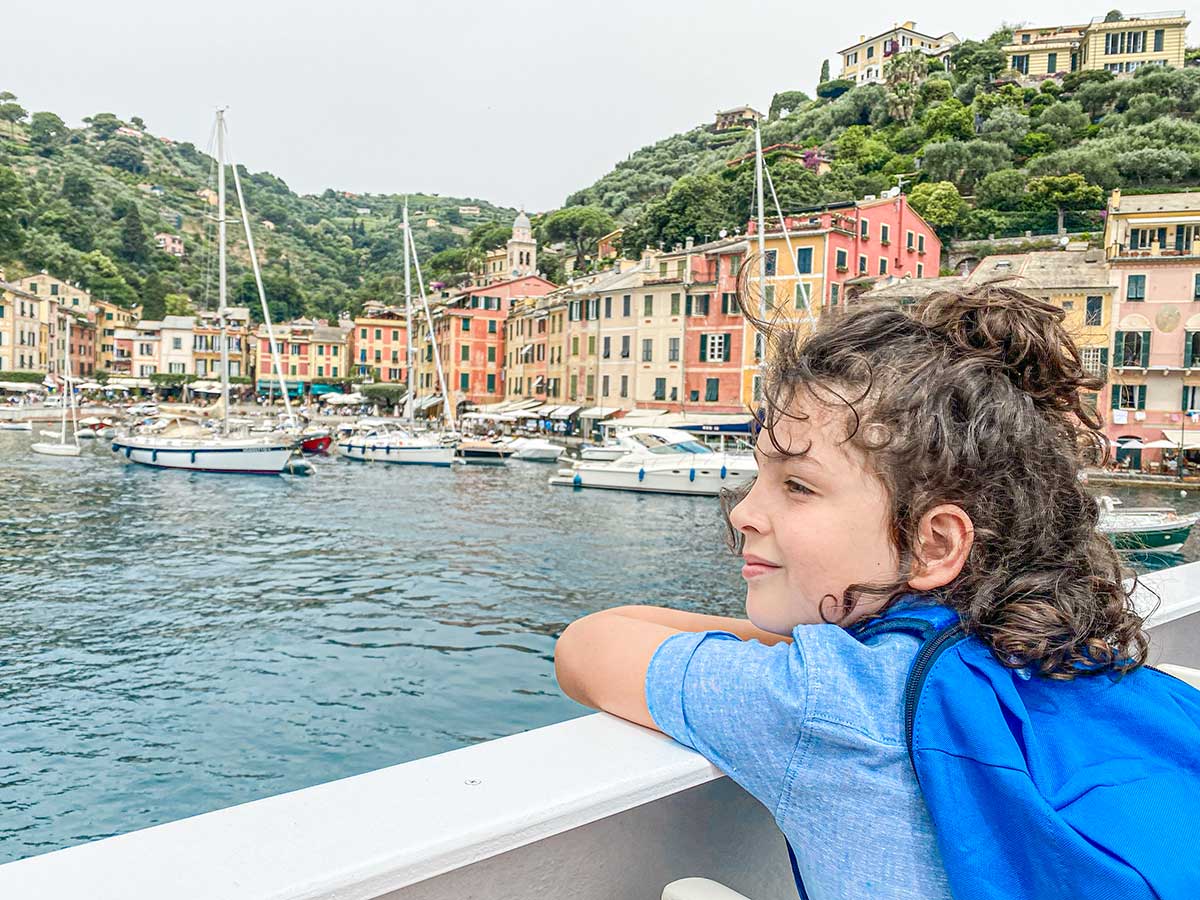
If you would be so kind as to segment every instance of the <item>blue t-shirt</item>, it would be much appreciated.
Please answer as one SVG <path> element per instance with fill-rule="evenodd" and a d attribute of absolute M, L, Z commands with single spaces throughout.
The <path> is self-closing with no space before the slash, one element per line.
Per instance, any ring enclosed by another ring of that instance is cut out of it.
<path fill-rule="evenodd" d="M 881 635 L 865 644 L 835 625 L 801 625 L 793 631 L 794 642 L 768 646 L 723 632 L 680 633 L 666 640 L 655 653 L 647 672 L 646 695 L 651 715 L 663 732 L 709 759 L 766 806 L 793 847 L 810 900 L 950 900 L 951 896 L 928 812 L 909 760 L 904 733 L 903 688 L 919 642 L 901 633 Z"/>

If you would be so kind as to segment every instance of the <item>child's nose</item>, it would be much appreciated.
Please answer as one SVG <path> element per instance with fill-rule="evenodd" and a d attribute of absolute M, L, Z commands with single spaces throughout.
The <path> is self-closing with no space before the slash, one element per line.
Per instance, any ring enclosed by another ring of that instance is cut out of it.
<path fill-rule="evenodd" d="M 767 530 L 765 517 L 762 512 L 759 494 L 757 478 L 751 485 L 750 489 L 730 513 L 730 521 L 734 528 L 740 532 L 753 531 L 761 533 Z"/>

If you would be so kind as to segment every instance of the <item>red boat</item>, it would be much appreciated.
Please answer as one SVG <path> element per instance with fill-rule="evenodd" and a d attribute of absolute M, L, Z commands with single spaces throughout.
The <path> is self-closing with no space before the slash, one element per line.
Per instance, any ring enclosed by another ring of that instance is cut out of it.
<path fill-rule="evenodd" d="M 304 432 L 301 437 L 301 448 L 303 452 L 313 454 L 327 452 L 332 442 L 332 437 L 330 432 L 323 430 L 318 431 Z"/>

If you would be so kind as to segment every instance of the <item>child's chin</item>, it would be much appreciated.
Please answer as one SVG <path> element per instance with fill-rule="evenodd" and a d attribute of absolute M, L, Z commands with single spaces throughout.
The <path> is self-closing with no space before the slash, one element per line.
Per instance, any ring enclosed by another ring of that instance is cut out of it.
<path fill-rule="evenodd" d="M 783 606 L 754 596 L 754 592 L 752 588 L 748 593 L 746 605 L 747 617 L 754 626 L 764 631 L 784 636 L 790 635 L 795 626 L 802 623 L 795 621 L 794 613 Z"/>

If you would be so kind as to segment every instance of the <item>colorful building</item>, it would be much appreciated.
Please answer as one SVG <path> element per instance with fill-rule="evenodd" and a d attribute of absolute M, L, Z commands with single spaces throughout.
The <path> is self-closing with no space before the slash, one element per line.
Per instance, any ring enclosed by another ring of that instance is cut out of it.
<path fill-rule="evenodd" d="M 1145 65 L 1183 67 L 1185 62 L 1186 32 L 1189 22 L 1181 11 L 1115 17 L 1111 22 L 1103 16 L 1094 18 L 1086 24 L 1014 29 L 1012 41 L 1001 49 L 1009 60 L 1009 66 L 1027 81 L 1036 82 L 1078 70 L 1106 70 L 1118 75 L 1130 73 Z"/>
<path fill-rule="evenodd" d="M 506 323 L 506 337 L 505 369 L 503 379 L 506 399 L 536 399 L 545 402 L 549 389 L 547 373 L 549 367 L 551 294 L 544 297 L 519 299 L 510 310 Z"/>
<path fill-rule="evenodd" d="M 183 238 L 181 236 L 166 232 L 159 232 L 154 235 L 155 244 L 158 249 L 171 255 L 181 258 L 185 255 L 185 250 Z"/>
<path fill-rule="evenodd" d="M 352 327 L 351 323 L 332 325 L 325 321 L 302 318 L 275 326 L 274 331 L 279 354 L 279 360 L 289 394 L 298 396 L 308 391 L 314 382 L 326 382 L 348 377 L 350 373 L 349 352 L 349 333 Z M 256 388 L 259 393 L 268 394 L 279 391 L 278 380 L 274 370 L 268 333 L 264 324 L 255 334 L 257 349 L 256 368 Z"/>
<path fill-rule="evenodd" d="M 377 301 L 369 301 L 364 306 L 362 313 L 354 319 L 354 326 L 350 334 L 350 356 L 354 372 L 370 381 L 385 383 L 402 383 L 406 380 L 407 360 L 407 329 L 405 313 L 402 308 L 389 306 Z M 421 311 L 414 309 L 414 315 Z"/>
<path fill-rule="evenodd" d="M 126 308 L 98 298 L 91 298 L 90 302 L 96 316 L 97 344 L 95 364 L 97 371 L 116 372 L 117 348 L 116 333 L 117 329 L 132 329 L 141 318 L 142 307 Z"/>
<path fill-rule="evenodd" d="M 858 84 L 885 83 L 885 63 L 894 55 L 905 52 L 917 51 L 948 64 L 951 52 L 960 42 L 952 31 L 939 36 L 921 33 L 915 29 L 915 23 L 910 20 L 871 37 L 861 34 L 857 42 L 838 52 L 843 62 L 839 78 L 851 80 Z"/>
<path fill-rule="evenodd" d="M 1160 439 L 1183 440 L 1185 448 L 1200 448 L 1200 192 L 1124 196 L 1116 189 L 1108 202 L 1104 242 L 1115 298 L 1113 306 L 1114 333 L 1111 358 L 1110 421 L 1107 430 L 1111 439 L 1138 438 L 1146 442 Z M 1142 463 L 1140 450 L 1118 452 L 1133 457 L 1134 466 Z"/>
<path fill-rule="evenodd" d="M 40 358 L 43 350 L 40 344 L 42 339 L 41 306 L 47 300 L 15 284 L 0 280 L 0 371 L 43 371 Z"/>
<path fill-rule="evenodd" d="M 523 210 L 513 219 L 512 236 L 503 248 L 498 248 L 488 252 L 485 256 L 483 271 L 475 276 L 476 285 L 485 286 L 537 274 L 537 240 L 533 237 L 531 221 Z"/>
<path fill-rule="evenodd" d="M 716 112 L 714 121 L 713 130 L 719 132 L 742 128 L 754 128 L 764 117 L 762 113 L 747 105 L 744 105 Z"/>
<path fill-rule="evenodd" d="M 193 368 L 189 370 L 201 378 L 220 378 L 221 336 L 219 316 L 216 311 L 203 310 L 196 313 L 192 336 L 192 350 Z M 249 309 L 245 307 L 227 307 L 226 312 L 225 332 L 230 377 L 248 377 L 251 371 L 251 358 L 255 340 L 251 334 Z"/>
<path fill-rule="evenodd" d="M 82 314 L 69 310 L 67 314 L 72 316 L 69 349 L 71 372 L 77 377 L 91 378 L 96 372 L 96 337 L 97 333 L 95 309 Z"/>

